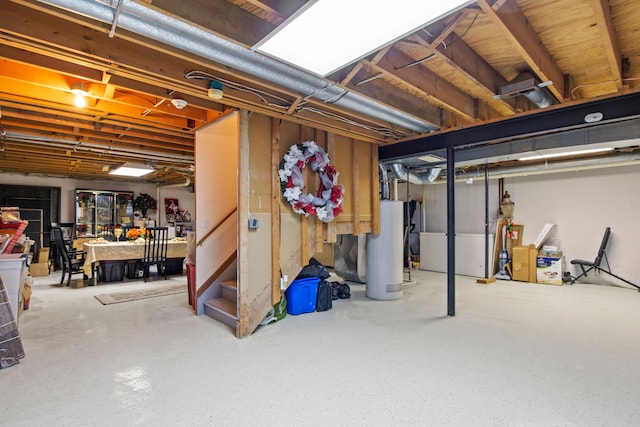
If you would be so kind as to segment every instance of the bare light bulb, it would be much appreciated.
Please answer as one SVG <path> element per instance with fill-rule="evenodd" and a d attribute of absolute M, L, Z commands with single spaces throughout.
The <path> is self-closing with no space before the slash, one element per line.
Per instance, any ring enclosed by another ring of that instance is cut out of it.
<path fill-rule="evenodd" d="M 77 107 L 82 108 L 86 107 L 87 103 L 85 97 L 87 94 L 84 83 L 77 82 L 73 84 L 71 91 L 75 96 L 74 101 L 74 105 Z"/>
<path fill-rule="evenodd" d="M 82 108 L 86 107 L 87 103 L 85 97 L 82 95 L 79 94 L 75 96 L 74 101 L 74 105 L 77 107 Z"/>

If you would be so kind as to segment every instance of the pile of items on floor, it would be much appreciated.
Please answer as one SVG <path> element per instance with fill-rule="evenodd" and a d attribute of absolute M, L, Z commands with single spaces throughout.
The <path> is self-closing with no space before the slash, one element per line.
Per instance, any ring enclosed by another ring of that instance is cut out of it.
<path fill-rule="evenodd" d="M 286 314 L 297 315 L 307 313 L 326 311 L 332 308 L 334 300 L 351 298 L 350 286 L 346 282 L 330 281 L 331 274 L 326 267 L 312 258 L 309 265 L 305 266 L 288 287 L 277 304 L 272 308 L 260 325 L 270 324 L 284 318 Z"/>
<path fill-rule="evenodd" d="M 511 269 L 511 277 L 513 280 L 544 284 L 559 285 L 563 285 L 563 257 L 562 252 L 557 245 L 552 242 L 546 242 L 547 238 L 554 226 L 553 224 L 546 224 L 534 243 L 527 246 L 515 246 L 512 248 Z"/>

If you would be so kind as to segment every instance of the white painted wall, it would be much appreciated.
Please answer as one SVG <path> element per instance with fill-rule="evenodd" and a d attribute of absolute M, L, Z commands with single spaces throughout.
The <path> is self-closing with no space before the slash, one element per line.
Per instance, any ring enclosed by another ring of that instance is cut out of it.
<path fill-rule="evenodd" d="M 196 220 L 195 201 L 195 194 L 190 192 L 189 191 L 186 186 L 181 186 L 177 187 L 171 186 L 169 187 L 157 187 L 154 197 L 156 197 L 159 209 L 157 214 L 159 218 L 159 224 L 162 226 L 167 225 L 166 214 L 164 210 L 165 202 L 165 198 L 171 198 L 178 199 L 180 209 L 188 211 L 191 215 L 193 224 Z"/>
<path fill-rule="evenodd" d="M 199 289 L 213 274 L 238 248 L 238 211 L 223 223 L 226 217 L 238 207 L 238 167 L 239 145 L 239 113 L 232 113 L 202 127 L 195 134 L 196 181 L 198 188 L 196 214 L 198 220 L 195 224 L 196 241 L 202 239 L 213 229 L 222 223 L 220 227 L 196 248 L 196 279 L 195 288 Z M 219 286 L 211 286 L 198 298 L 197 311 L 199 315 L 204 314 L 204 306 L 200 302 L 210 298 L 219 296 L 220 290 Z M 235 277 L 236 265 L 232 264 L 234 268 L 228 268 L 224 277 L 218 277 L 218 281 Z M 227 272 L 232 277 L 227 277 Z"/>
<path fill-rule="evenodd" d="M 640 166 L 624 166 L 586 171 L 564 172 L 546 175 L 511 177 L 504 179 L 505 188 L 515 204 L 514 223 L 524 224 L 523 244 L 533 243 L 545 223 L 553 223 L 557 225 L 549 238 L 558 243 L 565 256 L 565 269 L 571 269 L 570 260 L 576 258 L 593 260 L 599 247 L 605 227 L 611 226 L 612 234 L 607 251 L 612 270 L 615 274 L 640 285 L 640 265 L 637 246 L 640 241 L 640 227 L 636 224 L 640 210 Z M 484 181 L 476 179 L 473 184 L 455 183 L 456 233 L 484 233 Z M 424 185 L 426 217 L 426 232 L 446 232 L 446 185 Z M 489 198 L 490 214 L 490 230 L 495 230 L 498 202 L 498 180 L 490 180 Z M 620 283 L 604 274 L 592 282 L 605 283 Z"/>
<path fill-rule="evenodd" d="M 194 194 L 189 192 L 186 187 L 175 187 L 165 188 L 145 183 L 100 180 L 90 181 L 28 175 L 4 173 L 0 173 L 0 184 L 52 187 L 61 187 L 61 203 L 60 222 L 75 222 L 75 189 L 84 189 L 122 191 L 132 191 L 137 195 L 141 193 L 147 193 L 155 197 L 160 207 L 156 212 L 150 211 L 149 216 L 161 225 L 166 225 L 166 219 L 163 208 L 165 197 L 178 199 L 182 208 L 189 210 L 195 222 L 195 199 Z"/>

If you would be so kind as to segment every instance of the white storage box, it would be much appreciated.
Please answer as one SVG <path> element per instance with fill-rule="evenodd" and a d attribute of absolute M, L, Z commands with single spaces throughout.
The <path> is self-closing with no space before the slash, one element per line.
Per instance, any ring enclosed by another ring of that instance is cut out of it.
<path fill-rule="evenodd" d="M 563 257 L 542 257 L 538 256 L 536 260 L 537 272 L 536 270 L 537 283 L 543 284 L 562 285 L 563 267 Z"/>

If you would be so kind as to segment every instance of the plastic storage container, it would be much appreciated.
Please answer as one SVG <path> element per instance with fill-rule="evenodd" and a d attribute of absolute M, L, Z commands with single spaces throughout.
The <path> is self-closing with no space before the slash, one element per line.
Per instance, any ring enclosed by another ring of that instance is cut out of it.
<path fill-rule="evenodd" d="M 104 282 L 123 281 L 124 279 L 125 261 L 100 261 L 99 268 L 99 273 L 98 277 L 100 282 Z"/>
<path fill-rule="evenodd" d="M 183 272 L 183 266 L 184 258 L 168 258 L 166 261 L 167 275 L 175 275 L 182 274 Z"/>
<path fill-rule="evenodd" d="M 316 310 L 317 295 L 320 278 L 316 277 L 307 278 L 294 280 L 290 285 L 285 292 L 287 300 L 287 313 L 294 315 L 312 312 Z"/>
<path fill-rule="evenodd" d="M 133 279 L 142 278 L 142 264 L 140 260 L 134 260 L 128 260 L 126 263 L 126 275 L 127 279 Z"/>

